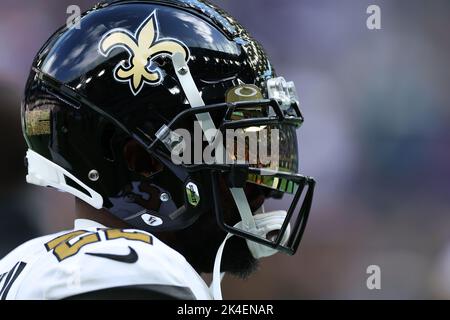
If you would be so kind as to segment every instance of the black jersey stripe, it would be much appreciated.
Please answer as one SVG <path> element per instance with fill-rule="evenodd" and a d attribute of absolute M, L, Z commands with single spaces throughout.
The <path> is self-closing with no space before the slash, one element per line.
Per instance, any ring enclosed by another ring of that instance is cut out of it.
<path fill-rule="evenodd" d="M 14 282 L 21 273 L 27 264 L 23 262 L 18 262 L 11 270 L 8 274 L 6 278 L 5 282 L 0 292 L 0 300 L 5 300 Z"/>

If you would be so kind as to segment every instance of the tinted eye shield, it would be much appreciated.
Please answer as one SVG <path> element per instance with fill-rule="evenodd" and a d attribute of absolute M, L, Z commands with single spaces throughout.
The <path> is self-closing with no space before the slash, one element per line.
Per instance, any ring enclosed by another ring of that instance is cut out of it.
<path fill-rule="evenodd" d="M 283 110 L 282 106 L 274 99 L 261 100 L 219 104 L 187 109 L 176 116 L 169 124 L 165 125 L 155 134 L 156 138 L 154 141 L 149 141 L 148 136 L 138 132 L 137 138 L 153 154 L 166 154 L 168 149 L 171 153 L 176 147 L 183 142 L 182 138 L 175 133 L 177 129 L 190 122 L 199 114 L 219 114 L 223 115 L 221 119 L 216 119 L 219 132 L 225 137 L 227 130 L 260 130 L 257 128 L 265 128 L 266 134 L 265 146 L 268 147 L 267 140 L 274 140 L 266 132 L 276 128 L 279 132 L 275 139 L 284 141 L 276 141 L 276 150 L 270 150 L 271 156 L 273 152 L 277 153 L 277 160 L 267 159 L 261 161 L 261 155 L 258 156 L 259 144 L 252 151 L 244 138 L 245 158 L 236 154 L 237 150 L 227 151 L 227 159 L 220 159 L 214 163 L 225 163 L 233 165 L 236 159 L 250 163 L 249 167 L 272 170 L 272 172 L 279 171 L 287 173 L 297 173 L 298 167 L 296 131 L 302 124 L 304 120 L 297 103 L 293 101 L 289 108 L 285 108 L 289 113 Z M 271 175 L 261 176 L 249 171 L 247 182 L 267 187 L 275 191 L 293 193 L 293 182 Z M 204 163 L 194 165 L 183 163 L 181 164 L 186 170 L 191 169 L 201 170 L 206 168 Z M 235 114 L 246 115 L 255 115 L 255 109 L 258 109 L 257 117 L 247 118 L 240 116 L 238 120 Z M 257 156 L 250 155 L 253 151 Z M 264 115 L 260 111 L 264 109 Z"/>

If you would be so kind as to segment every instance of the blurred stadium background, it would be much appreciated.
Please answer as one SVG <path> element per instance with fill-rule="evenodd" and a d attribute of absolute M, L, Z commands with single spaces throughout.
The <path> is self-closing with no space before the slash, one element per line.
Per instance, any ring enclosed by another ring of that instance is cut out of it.
<path fill-rule="evenodd" d="M 296 82 L 306 120 L 301 133 L 301 172 L 316 177 L 318 184 L 314 207 L 306 233 L 298 254 L 293 258 L 281 255 L 264 260 L 259 271 L 246 281 L 226 277 L 224 284 L 224 297 L 228 299 L 411 299 L 450 298 L 450 56 L 450 1 L 398 0 L 392 1 L 368 0 L 277 0 L 216 0 L 217 4 L 231 13 L 264 45 L 279 74 Z M 23 159 L 26 148 L 20 132 L 20 99 L 33 57 L 45 40 L 67 19 L 66 8 L 75 3 L 84 11 L 97 2 L 86 0 L 2 0 L 0 7 L 0 137 L 1 145 L 0 178 L 0 257 L 24 241 L 36 236 L 72 227 L 73 197 L 56 192 L 26 185 Z M 366 9 L 371 4 L 380 5 L 382 12 L 382 31 L 369 31 L 366 27 Z M 380 265 L 382 274 L 382 290 L 369 291 L 366 286 L 366 268 L 370 265 Z"/>

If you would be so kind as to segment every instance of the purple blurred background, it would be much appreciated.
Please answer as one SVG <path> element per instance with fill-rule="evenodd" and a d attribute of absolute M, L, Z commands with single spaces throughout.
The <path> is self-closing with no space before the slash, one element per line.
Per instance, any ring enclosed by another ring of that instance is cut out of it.
<path fill-rule="evenodd" d="M 266 49 L 279 74 L 296 82 L 306 120 L 300 135 L 301 172 L 316 177 L 318 183 L 316 197 L 310 221 L 298 254 L 294 257 L 279 255 L 264 260 L 259 271 L 246 281 L 226 277 L 224 283 L 224 298 L 287 299 L 369 299 L 450 298 L 450 91 L 450 1 L 398 0 L 392 1 L 336 0 L 245 0 L 216 0 L 217 4 L 235 16 Z M 84 11 L 97 2 L 85 0 L 2 0 L 0 7 L 0 119 L 2 154 L 0 165 L 0 257 L 22 242 L 35 236 L 70 228 L 73 220 L 73 197 L 53 191 L 26 185 L 23 161 L 25 146 L 20 129 L 20 99 L 33 57 L 42 44 L 67 19 L 66 8 L 75 3 Z M 382 30 L 371 31 L 366 28 L 366 9 L 371 4 L 380 5 L 382 12 Z M 369 291 L 366 286 L 366 267 L 380 265 L 382 290 Z"/>

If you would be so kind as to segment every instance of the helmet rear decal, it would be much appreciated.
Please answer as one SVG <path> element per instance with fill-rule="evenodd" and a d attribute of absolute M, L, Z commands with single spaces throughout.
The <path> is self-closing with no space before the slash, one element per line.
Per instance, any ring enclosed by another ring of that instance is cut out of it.
<path fill-rule="evenodd" d="M 50 123 L 51 113 L 50 109 L 37 109 L 35 110 L 29 110 L 25 111 L 25 128 L 27 136 L 50 135 L 51 133 L 51 125 Z"/>
<path fill-rule="evenodd" d="M 179 40 L 172 38 L 159 38 L 159 26 L 157 18 L 157 10 L 154 10 L 141 24 L 137 29 L 133 35 L 128 30 L 120 28 L 113 29 L 105 34 L 100 41 L 98 50 L 103 56 L 107 57 L 113 49 L 122 48 L 128 52 L 129 56 L 128 61 L 122 61 L 113 69 L 115 81 L 128 83 L 131 91 L 135 96 L 139 94 L 145 84 L 155 86 L 160 84 L 163 80 L 163 74 L 158 67 L 151 68 L 152 63 L 157 57 L 164 56 L 172 56 L 176 53 L 181 53 L 187 62 L 190 57 L 190 52 L 188 46 Z"/>

